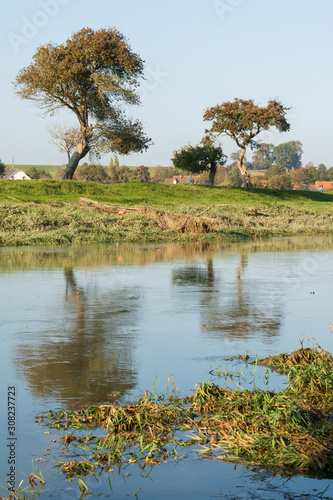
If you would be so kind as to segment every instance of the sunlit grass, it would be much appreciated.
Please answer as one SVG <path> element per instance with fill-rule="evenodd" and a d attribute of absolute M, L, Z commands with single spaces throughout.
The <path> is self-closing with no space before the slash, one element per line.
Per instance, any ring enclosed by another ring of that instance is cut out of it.
<path fill-rule="evenodd" d="M 95 183 L 64 181 L 1 181 L 0 182 L 0 245 L 60 245 L 123 241 L 134 242 L 188 241 L 200 238 L 204 240 L 254 238 L 319 234 L 333 234 L 333 194 L 291 191 L 247 190 L 238 188 L 197 186 L 176 186 L 164 184 L 140 183 L 130 183 L 103 185 Z M 136 207 L 148 207 L 174 214 L 183 219 L 186 224 L 180 229 L 163 225 L 148 212 L 132 210 Z M 96 206 L 83 206 L 81 198 L 88 198 L 104 204 L 128 208 L 133 211 L 109 213 Z M 190 228 L 202 224 L 207 228 L 207 232 L 199 233 Z M 194 217 L 198 219 L 194 225 L 188 222 Z"/>

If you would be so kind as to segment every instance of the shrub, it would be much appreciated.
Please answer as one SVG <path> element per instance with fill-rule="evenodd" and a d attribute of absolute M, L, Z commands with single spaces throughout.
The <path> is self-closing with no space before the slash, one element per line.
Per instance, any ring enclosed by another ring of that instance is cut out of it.
<path fill-rule="evenodd" d="M 78 168 L 76 175 L 77 180 L 97 182 L 105 184 L 109 182 L 110 178 L 105 167 L 100 165 L 96 165 L 90 164 L 92 165 L 84 165 Z"/>

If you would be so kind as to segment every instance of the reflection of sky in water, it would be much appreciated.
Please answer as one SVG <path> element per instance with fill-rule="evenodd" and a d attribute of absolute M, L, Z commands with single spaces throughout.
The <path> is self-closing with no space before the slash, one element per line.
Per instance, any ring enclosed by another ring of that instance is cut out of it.
<path fill-rule="evenodd" d="M 0 297 L 1 397 L 5 398 L 6 386 L 15 384 L 18 388 L 19 429 L 22 471 L 31 468 L 31 441 L 26 435 L 34 436 L 36 456 L 45 449 L 47 439 L 33 422 L 34 412 L 64 405 L 68 407 L 86 402 L 103 402 L 113 390 L 130 390 L 131 397 L 152 386 L 157 375 L 156 390 L 165 393 L 170 373 L 181 393 L 189 393 L 195 384 L 207 379 L 237 389 L 237 383 L 246 386 L 243 377 L 236 374 L 241 370 L 249 382 L 249 388 L 253 387 L 253 366 L 225 361 L 229 357 L 248 352 L 251 358 L 297 349 L 305 335 L 315 338 L 323 348 L 333 352 L 333 337 L 327 327 L 333 322 L 332 309 L 333 245 L 330 238 L 318 240 L 323 249 L 315 251 L 315 239 L 296 240 L 295 247 L 287 240 L 277 240 L 275 248 L 272 241 L 231 246 L 169 245 L 158 247 L 123 247 L 109 246 L 63 251 L 14 250 L 6 249 L 0 252 Z M 211 475 L 212 493 L 220 491 L 215 475 L 216 465 L 206 465 L 207 474 Z M 234 381 L 215 378 L 217 367 L 232 372 Z M 283 387 L 284 380 L 270 374 L 268 388 Z M 255 385 L 262 388 L 262 369 L 258 368 L 255 377 Z M 156 480 L 164 481 L 165 470 L 152 472 Z M 0 421 L 1 428 L 5 430 L 5 415 L 2 411 Z M 186 477 L 187 464 L 180 467 Z M 3 457 L 0 472 L 6 469 Z M 152 497 L 156 491 L 150 487 Z"/>

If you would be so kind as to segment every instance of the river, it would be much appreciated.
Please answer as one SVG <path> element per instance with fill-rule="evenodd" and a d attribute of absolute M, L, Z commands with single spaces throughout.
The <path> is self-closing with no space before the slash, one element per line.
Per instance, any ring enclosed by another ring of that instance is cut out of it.
<path fill-rule="evenodd" d="M 12 445 L 15 462 L 15 485 L 27 486 L 27 479 L 34 466 L 43 472 L 46 483 L 38 498 L 80 499 L 79 483 L 65 481 L 54 466 L 62 457 L 56 433 L 34 421 L 40 412 L 54 408 L 75 409 L 81 405 L 109 401 L 113 391 L 125 391 L 125 399 L 130 401 L 155 384 L 154 390 L 166 394 L 172 377 L 180 395 L 190 394 L 198 383 L 212 380 L 217 366 L 224 369 L 230 357 L 247 353 L 251 359 L 294 350 L 300 346 L 316 344 L 333 353 L 333 331 L 329 328 L 333 320 L 333 238 L 324 236 L 238 242 L 153 245 L 105 245 L 64 248 L 0 248 L 0 309 L 1 413 L 0 417 L 1 441 L 0 484 L 4 487 L 10 470 L 9 455 Z M 84 480 L 93 493 L 89 498 L 127 498 L 131 494 L 140 499 L 188 498 L 193 499 L 312 498 L 325 490 L 322 498 L 333 498 L 333 481 L 295 477 L 288 481 L 264 471 L 259 473 L 217 461 L 193 459 L 153 467 L 148 476 L 137 468 Z M 15 388 L 15 435 L 9 438 L 7 426 L 7 408 L 8 388 Z M 284 379 L 272 374 L 267 382 L 270 389 L 283 388 Z M 255 383 L 259 387 L 265 382 L 259 369 Z M 238 362 L 236 368 L 245 372 L 247 368 Z M 237 383 L 229 383 L 231 388 L 237 388 Z M 4 488 L 0 496 L 7 496 Z"/>

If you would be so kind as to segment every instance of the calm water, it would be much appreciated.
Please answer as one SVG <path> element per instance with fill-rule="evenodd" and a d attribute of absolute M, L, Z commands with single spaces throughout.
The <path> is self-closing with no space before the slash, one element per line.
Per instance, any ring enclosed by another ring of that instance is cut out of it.
<path fill-rule="evenodd" d="M 1 441 L 0 484 L 5 485 L 8 472 L 7 387 L 15 387 L 17 419 L 15 432 L 16 486 L 23 478 L 25 487 L 34 462 L 41 469 L 47 482 L 40 498 L 81 498 L 77 481 L 66 482 L 53 467 L 61 458 L 59 443 L 50 443 L 58 434 L 34 422 L 37 413 L 62 406 L 72 410 L 82 404 L 107 401 L 111 392 L 125 390 L 127 400 L 133 399 L 146 389 L 150 390 L 157 376 L 155 391 L 166 393 L 168 376 L 172 374 L 180 394 L 189 394 L 196 384 L 214 379 L 209 372 L 217 366 L 227 367 L 226 358 L 247 352 L 252 358 L 296 350 L 304 338 L 313 339 L 326 349 L 333 352 L 333 333 L 328 327 L 333 321 L 333 241 L 331 237 L 279 239 L 261 242 L 207 245 L 123 246 L 119 245 L 61 249 L 0 249 L 0 318 L 1 406 L 0 425 Z M 94 493 L 89 498 L 127 498 L 141 488 L 138 499 L 187 498 L 191 499 L 310 498 L 327 489 L 323 498 L 333 498 L 333 482 L 326 480 L 315 480 L 298 477 L 287 482 L 278 476 L 273 478 L 269 473 L 254 474 L 244 468 L 215 461 L 191 459 L 152 468 L 148 478 L 133 466 L 125 475 L 114 472 L 107 477 L 84 480 Z M 284 379 L 271 375 L 268 388 L 283 388 Z M 259 371 L 255 382 L 260 388 L 262 381 Z M 233 365 L 233 369 L 246 371 L 246 366 Z M 5 490 L 0 490 L 0 496 L 6 496 Z"/>

